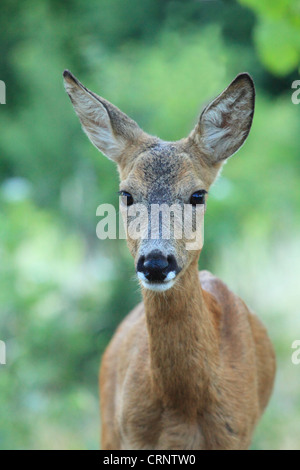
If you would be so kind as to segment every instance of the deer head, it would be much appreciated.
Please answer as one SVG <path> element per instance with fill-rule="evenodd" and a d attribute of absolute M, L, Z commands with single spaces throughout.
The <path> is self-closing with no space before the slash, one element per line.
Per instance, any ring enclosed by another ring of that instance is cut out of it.
<path fill-rule="evenodd" d="M 117 163 L 120 176 L 121 212 L 127 221 L 129 208 L 138 204 L 143 204 L 150 218 L 150 207 L 165 205 L 169 207 L 175 204 L 180 207 L 191 206 L 191 215 L 198 206 L 205 207 L 208 190 L 217 176 L 224 162 L 240 148 L 248 136 L 251 127 L 254 111 L 255 92 L 253 81 L 248 74 L 239 74 L 222 93 L 203 110 L 197 124 L 188 137 L 175 142 L 167 142 L 146 133 L 131 119 L 109 102 L 84 87 L 68 70 L 64 72 L 65 87 L 84 130 L 92 143 L 106 156 Z M 191 250 L 187 249 L 187 240 L 184 236 L 179 239 L 171 236 L 167 239 L 161 236 L 161 227 L 158 227 L 156 239 L 146 236 L 137 238 L 127 237 L 128 246 L 134 258 L 137 275 L 143 287 L 156 291 L 162 291 L 171 288 L 193 262 L 198 260 L 201 249 Z"/>

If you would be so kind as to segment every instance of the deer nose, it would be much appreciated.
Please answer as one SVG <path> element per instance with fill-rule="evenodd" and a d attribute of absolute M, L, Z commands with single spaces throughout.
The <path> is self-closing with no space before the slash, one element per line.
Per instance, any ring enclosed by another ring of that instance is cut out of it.
<path fill-rule="evenodd" d="M 167 257 L 158 250 L 154 250 L 146 256 L 141 256 L 138 262 L 137 267 L 137 271 L 143 273 L 146 279 L 150 282 L 163 282 L 167 277 L 170 272 L 174 272 L 174 278 L 178 270 L 176 261 L 174 256 L 170 255 Z"/>

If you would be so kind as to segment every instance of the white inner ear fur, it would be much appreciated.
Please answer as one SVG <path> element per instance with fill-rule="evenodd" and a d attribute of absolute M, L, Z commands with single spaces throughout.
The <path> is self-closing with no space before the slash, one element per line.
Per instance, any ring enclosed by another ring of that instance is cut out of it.
<path fill-rule="evenodd" d="M 70 97 L 76 112 L 81 122 L 83 130 L 87 135 L 92 143 L 96 147 L 105 155 L 112 160 L 116 161 L 121 154 L 125 147 L 126 143 L 121 136 L 116 136 L 112 128 L 112 127 L 109 115 L 104 105 L 94 97 L 75 83 L 70 83 L 65 80 L 65 88 Z"/>
<path fill-rule="evenodd" d="M 251 126 L 253 110 L 253 90 L 248 86 L 231 91 L 228 89 L 207 107 L 202 113 L 197 131 L 199 135 L 195 137 L 205 152 L 212 156 L 214 161 L 218 161 L 226 159 L 238 150 L 244 142 L 249 132 Z"/>

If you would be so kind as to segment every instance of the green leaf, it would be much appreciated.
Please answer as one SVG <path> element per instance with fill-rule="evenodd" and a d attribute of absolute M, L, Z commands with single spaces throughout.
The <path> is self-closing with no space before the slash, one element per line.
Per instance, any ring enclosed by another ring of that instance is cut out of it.
<path fill-rule="evenodd" d="M 262 61 L 267 68 L 276 75 L 283 76 L 290 73 L 299 66 L 300 58 L 300 36 L 298 31 L 285 21 L 275 22 L 267 21 L 269 22 L 261 22 L 257 27 L 254 35 L 259 55 Z"/>

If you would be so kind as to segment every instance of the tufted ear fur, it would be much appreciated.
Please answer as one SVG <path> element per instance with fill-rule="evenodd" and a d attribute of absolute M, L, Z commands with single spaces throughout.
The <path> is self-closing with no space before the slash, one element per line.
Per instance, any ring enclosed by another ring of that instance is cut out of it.
<path fill-rule="evenodd" d="M 110 159 L 119 163 L 126 147 L 136 141 L 143 133 L 139 126 L 135 122 L 113 105 L 106 100 L 90 91 L 85 87 L 66 69 L 63 74 L 64 78 L 65 88 L 70 98 L 76 113 L 81 121 L 82 127 L 92 143 L 105 155 Z"/>
<path fill-rule="evenodd" d="M 255 90 L 252 78 L 248 74 L 244 73 L 237 76 L 229 86 L 211 103 L 205 108 L 201 115 L 198 123 L 190 136 L 199 147 L 201 151 L 205 153 L 213 164 L 223 161 L 235 153 L 244 143 L 250 131 L 254 113 L 255 95 Z"/>

